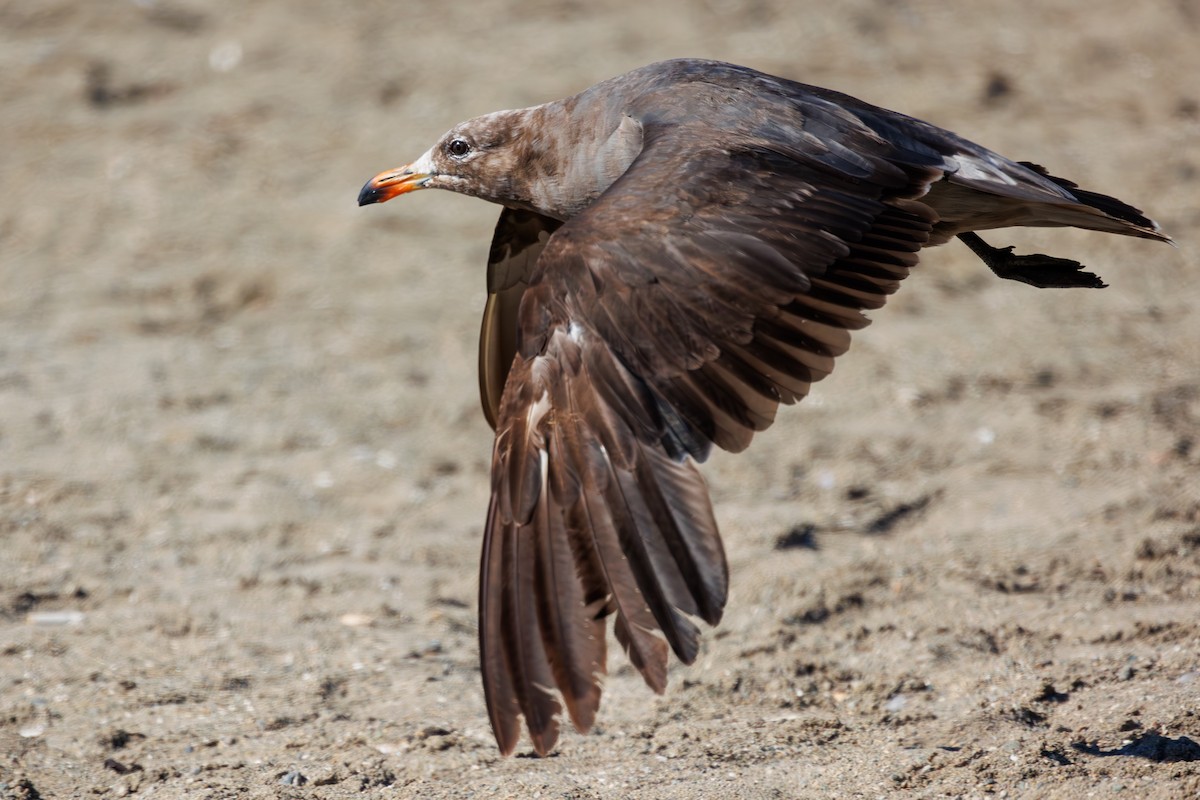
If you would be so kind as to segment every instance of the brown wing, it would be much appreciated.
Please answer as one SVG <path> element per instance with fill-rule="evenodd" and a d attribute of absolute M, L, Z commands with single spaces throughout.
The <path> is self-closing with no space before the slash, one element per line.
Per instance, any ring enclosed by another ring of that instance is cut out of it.
<path fill-rule="evenodd" d="M 495 429 L 502 392 L 516 350 L 517 328 L 517 312 L 531 272 L 549 237 L 562 223 L 531 211 L 505 208 L 498 219 L 489 253 L 487 282 L 488 296 L 482 318 L 479 349 L 479 377 L 482 407 L 489 424 Z"/>
<path fill-rule="evenodd" d="M 493 498 L 486 526 L 481 583 L 481 641 L 485 694 L 500 749 L 511 753 L 519 737 L 519 717 L 524 715 L 536 752 L 547 753 L 557 740 L 560 692 L 577 729 L 588 730 L 599 703 L 606 615 L 614 614 L 617 638 L 652 689 L 665 689 L 668 645 L 687 664 L 698 654 L 699 630 L 693 618 L 717 624 L 727 595 L 727 567 L 705 486 L 691 459 L 704 459 L 712 444 L 738 451 L 773 420 L 778 404 L 797 401 L 848 346 L 849 331 L 868 324 L 860 310 L 880 307 L 913 266 L 935 218 L 925 205 L 912 200 L 942 173 L 871 156 L 856 158 L 851 176 L 793 146 L 787 155 L 751 142 L 699 147 L 710 135 L 657 135 L 648 127 L 646 150 L 602 198 L 555 233 L 542 253 L 521 304 L 518 349 L 501 402 L 493 462 Z"/>

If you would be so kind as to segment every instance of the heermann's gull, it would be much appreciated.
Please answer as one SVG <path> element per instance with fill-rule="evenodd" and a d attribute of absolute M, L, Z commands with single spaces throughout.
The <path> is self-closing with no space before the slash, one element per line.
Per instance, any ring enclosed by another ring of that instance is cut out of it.
<path fill-rule="evenodd" d="M 480 381 L 484 411 L 496 434 L 481 570 L 480 637 L 484 688 L 493 729 L 502 753 L 513 752 L 523 715 L 537 754 L 550 752 L 559 734 L 560 695 L 577 730 L 590 729 L 599 705 L 606 660 L 606 618 L 612 615 L 617 639 L 652 690 L 665 691 L 669 647 L 686 664 L 696 659 L 700 633 L 694 618 L 717 625 L 727 597 L 727 565 L 704 482 L 696 468 L 713 445 L 738 452 L 773 421 L 779 404 L 797 402 L 849 346 L 850 332 L 869 323 L 861 311 L 880 308 L 916 263 L 919 249 L 959 237 L 999 276 L 1043 287 L 1103 287 L 1101 280 L 1072 261 L 990 247 L 972 231 L 1009 226 L 1070 226 L 1170 242 L 1154 222 L 1120 200 L 1081 189 L 1033 164 L 1012 161 L 949 132 L 847 96 L 715 61 L 677 60 L 650 65 L 599 84 L 573 97 L 526 109 L 497 112 L 458 124 L 415 162 L 371 179 L 358 197 L 362 206 L 422 188 L 444 188 L 504 205 L 490 251 L 480 351 Z"/>

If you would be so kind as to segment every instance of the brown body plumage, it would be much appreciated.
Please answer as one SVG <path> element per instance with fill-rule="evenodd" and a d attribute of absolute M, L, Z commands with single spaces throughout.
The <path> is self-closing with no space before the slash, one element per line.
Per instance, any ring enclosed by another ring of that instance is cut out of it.
<path fill-rule="evenodd" d="M 669 647 L 686 664 L 699 653 L 699 620 L 718 623 L 727 597 L 728 571 L 707 491 L 694 463 L 707 457 L 712 445 L 738 452 L 773 421 L 778 405 L 801 399 L 849 346 L 850 332 L 869 323 L 862 311 L 879 308 L 916 264 L 919 249 L 959 236 L 1000 276 L 1039 286 L 1096 287 L 1105 285 L 1072 261 L 990 248 L 971 231 L 1008 226 L 1072 226 L 1169 242 L 1155 223 L 1119 200 L 1080 189 L 1032 164 L 1017 163 L 926 123 L 834 93 L 719 62 L 679 60 L 655 64 L 596 85 L 576 96 L 529 109 L 491 114 L 457 125 L 418 161 L 369 181 L 358 200 L 365 205 L 419 188 L 443 188 L 504 204 L 489 257 L 488 290 L 480 347 L 480 385 L 485 412 L 496 433 L 480 585 L 480 637 L 484 687 L 493 729 L 504 754 L 515 749 L 523 716 L 538 754 L 554 747 L 562 705 L 581 732 L 591 727 L 599 704 L 609 615 L 619 642 L 652 690 L 665 690 Z"/>

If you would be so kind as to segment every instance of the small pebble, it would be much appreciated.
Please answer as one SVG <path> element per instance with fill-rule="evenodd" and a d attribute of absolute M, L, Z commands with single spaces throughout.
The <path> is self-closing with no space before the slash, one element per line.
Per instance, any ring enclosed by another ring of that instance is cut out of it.
<path fill-rule="evenodd" d="M 303 774 L 298 771 L 294 770 L 286 773 L 280 778 L 279 783 L 283 785 L 302 786 L 306 784 L 308 780 Z"/>
<path fill-rule="evenodd" d="M 18 731 L 18 735 L 24 738 L 35 738 L 44 734 L 46 729 L 42 722 L 34 722 L 21 727 Z"/>
<path fill-rule="evenodd" d="M 78 625 L 83 623 L 85 615 L 81 611 L 73 610 L 61 610 L 59 611 L 50 611 L 32 612 L 27 615 L 27 622 L 32 625 L 48 627 L 55 626 Z"/>

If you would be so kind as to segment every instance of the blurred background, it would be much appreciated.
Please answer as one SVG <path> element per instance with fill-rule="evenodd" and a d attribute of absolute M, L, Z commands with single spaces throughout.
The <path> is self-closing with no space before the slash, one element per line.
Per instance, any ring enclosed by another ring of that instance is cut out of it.
<path fill-rule="evenodd" d="M 793 794 L 1042 782 L 1063 797 L 1097 782 L 1100 762 L 1140 796 L 1180 796 L 1192 778 L 1167 766 L 1200 757 L 1194 708 L 1200 533 L 1200 283 L 1195 242 L 1200 225 L 1200 3 L 893 1 L 595 3 L 485 0 L 467 5 L 402 3 L 0 0 L 0 711 L 0 797 L 61 796 L 82 786 L 113 793 L 259 790 L 265 797 L 301 776 L 327 794 L 404 789 L 426 797 L 477 788 L 622 797 L 631 787 L 684 798 L 695 780 L 717 781 L 716 791 Z M 600 733 L 563 740 L 571 762 L 496 761 L 478 687 L 473 595 L 492 437 L 478 409 L 474 352 L 494 206 L 434 191 L 361 210 L 354 199 L 366 178 L 419 156 L 450 125 L 481 113 L 553 100 L 645 63 L 678 56 L 717 58 L 834 89 L 916 116 L 1142 208 L 1176 238 L 1178 248 L 1073 231 L 1002 232 L 988 241 L 1082 260 L 1112 284 L 1106 291 L 1060 294 L 997 281 L 957 243 L 935 250 L 829 379 L 739 458 L 716 457 L 708 469 L 734 572 L 730 612 L 699 664 L 675 677 L 667 698 L 650 697 L 615 652 Z M 608 783 L 578 777 L 607 769 Z"/>

